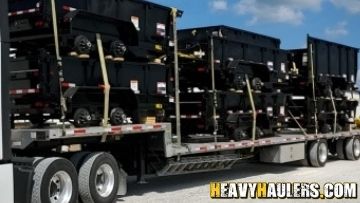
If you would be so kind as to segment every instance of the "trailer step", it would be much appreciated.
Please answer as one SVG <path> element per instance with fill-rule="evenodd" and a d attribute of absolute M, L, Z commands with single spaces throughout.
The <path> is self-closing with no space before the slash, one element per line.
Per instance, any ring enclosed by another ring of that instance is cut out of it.
<path fill-rule="evenodd" d="M 234 164 L 241 159 L 252 158 L 248 156 L 242 157 L 238 155 L 232 154 L 230 155 L 217 155 L 213 156 L 191 157 L 181 158 L 180 162 L 175 160 L 171 158 L 162 170 L 157 171 L 157 176 L 165 176 L 185 174 L 214 171 L 231 169 Z"/>

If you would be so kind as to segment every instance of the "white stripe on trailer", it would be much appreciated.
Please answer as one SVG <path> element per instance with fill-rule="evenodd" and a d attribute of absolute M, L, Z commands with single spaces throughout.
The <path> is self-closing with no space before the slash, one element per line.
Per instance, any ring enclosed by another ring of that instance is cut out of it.
<path fill-rule="evenodd" d="M 40 91 L 38 90 L 40 89 L 12 89 L 14 90 L 10 90 L 10 95 L 17 95 L 30 94 L 34 94 Z"/>
<path fill-rule="evenodd" d="M 338 137 L 342 134 L 338 134 L 322 134 L 305 136 L 301 135 L 296 135 L 286 134 L 279 137 L 275 137 L 265 138 L 253 141 L 247 140 L 236 142 L 232 141 L 231 143 L 227 142 L 200 144 L 184 143 L 189 152 L 181 153 L 182 155 L 191 154 L 206 153 L 211 152 L 231 150 L 240 149 L 245 149 L 253 147 L 262 147 L 276 145 L 295 143 L 320 139 L 325 139 L 323 138 L 329 139 Z M 348 132 L 342 133 L 350 138 L 352 135 L 360 135 L 360 130 L 352 133 Z"/>
<path fill-rule="evenodd" d="M 76 87 L 76 84 L 72 83 L 62 83 L 62 87 L 67 88 L 71 88 Z"/>
<path fill-rule="evenodd" d="M 303 96 L 291 96 L 291 99 L 294 100 L 305 100 L 305 97 Z"/>
<path fill-rule="evenodd" d="M 75 128 L 77 129 L 66 130 L 66 135 L 69 136 L 75 136 L 86 135 L 87 131 L 85 128 Z"/>
<path fill-rule="evenodd" d="M 167 127 L 160 124 L 140 124 L 138 125 L 131 125 L 117 126 L 113 126 L 105 128 L 101 127 L 78 128 L 72 129 L 67 129 L 66 128 L 65 133 L 67 137 L 75 136 L 96 135 L 101 135 L 107 133 L 111 134 L 112 135 L 117 135 L 129 133 L 139 133 L 143 132 L 162 131 Z"/>
<path fill-rule="evenodd" d="M 63 10 L 68 11 L 72 12 L 70 11 L 75 11 L 78 9 L 76 8 L 64 5 L 62 8 L 63 8 Z"/>
<path fill-rule="evenodd" d="M 9 12 L 8 15 L 9 17 L 14 16 L 26 14 L 30 13 L 34 13 L 40 10 L 37 8 L 32 8 L 30 9 L 17 11 L 13 12 Z"/>

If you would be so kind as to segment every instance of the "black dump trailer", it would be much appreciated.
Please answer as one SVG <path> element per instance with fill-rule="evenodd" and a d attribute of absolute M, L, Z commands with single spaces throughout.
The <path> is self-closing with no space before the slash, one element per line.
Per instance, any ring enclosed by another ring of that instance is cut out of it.
<path fill-rule="evenodd" d="M 72 27 L 67 27 L 68 21 L 74 17 L 73 11 L 80 11 L 112 18 L 119 20 L 116 23 L 121 31 L 117 39 L 109 40 L 106 46 L 106 50 L 110 56 L 117 57 L 121 57 L 125 56 L 126 59 L 138 62 L 142 60 L 145 61 L 160 61 L 164 59 L 165 54 L 173 44 L 172 39 L 171 13 L 172 9 L 164 6 L 141 0 L 104 0 L 100 1 L 96 0 L 82 0 L 78 1 L 66 0 L 55 1 L 61 30 L 65 33 Z M 26 0 L 22 1 L 12 1 L 10 4 L 10 23 L 13 42 L 21 42 L 24 48 L 29 44 L 25 42 L 31 41 L 45 46 L 51 44 L 53 40 L 48 37 L 52 35 L 51 22 L 51 8 L 50 1 L 44 0 Z M 68 52 L 80 54 L 90 54 L 94 49 L 94 43 L 93 36 L 86 35 L 82 33 L 63 40 L 64 50 Z M 94 29 L 100 32 L 106 30 L 104 22 L 97 24 L 91 23 Z M 89 29 L 89 22 L 80 22 L 82 31 Z M 182 11 L 177 11 L 178 16 L 182 15 Z M 111 31 L 106 34 L 114 34 L 117 32 Z M 44 41 L 46 39 L 50 40 L 48 42 Z M 130 22 L 133 26 L 129 25 Z"/>
<path fill-rule="evenodd" d="M 209 27 L 188 29 L 179 31 L 180 73 L 181 104 L 184 125 L 183 134 L 191 134 L 203 131 L 208 133 L 218 131 L 222 134 L 226 134 L 228 138 L 237 139 L 247 139 L 252 136 L 253 125 L 255 121 L 257 126 L 255 134 L 259 137 L 270 135 L 280 127 L 285 115 L 285 101 L 286 95 L 281 92 L 280 88 L 286 80 L 287 66 L 287 52 L 280 49 L 280 40 L 278 39 L 226 26 Z M 213 64 L 214 76 L 212 79 L 212 64 Z M 248 89 L 247 79 L 250 85 Z"/>
<path fill-rule="evenodd" d="M 172 45 L 171 27 L 172 23 L 172 9 L 145 1 L 132 0 L 107 1 L 56 1 L 55 8 L 57 15 L 56 27 L 59 40 L 59 49 L 61 60 L 56 57 L 56 46 L 54 46 L 54 29 L 51 1 L 22 1 L 11 1 L 9 14 L 11 46 L 13 51 L 10 67 L 10 90 L 12 105 L 12 120 L 30 120 L 33 124 L 40 125 L 49 119 L 61 119 L 72 122 L 77 126 L 97 125 L 104 115 L 104 76 L 100 64 L 96 34 L 100 34 L 106 63 L 106 67 L 110 89 L 109 116 L 112 124 L 139 123 L 149 121 L 155 122 L 164 120 L 164 105 L 169 99 L 170 67 L 161 60 L 172 54 L 167 53 Z M 65 115 L 63 114 L 64 106 L 66 107 Z M 182 14 L 178 11 L 177 16 Z"/>
<path fill-rule="evenodd" d="M 348 130 L 350 124 L 354 122 L 355 114 L 355 110 L 358 103 L 354 96 L 356 77 L 357 77 L 358 49 L 352 47 L 323 40 L 308 36 L 306 49 L 295 50 L 291 50 L 289 54 L 289 59 L 291 61 L 291 78 L 288 91 L 292 96 L 288 103 L 288 108 L 298 120 L 299 123 L 304 126 L 310 131 L 316 130 L 323 133 L 334 132 Z"/>
<path fill-rule="evenodd" d="M 123 124 L 128 122 L 137 123 L 146 117 L 151 116 L 161 120 L 162 118 L 162 108 L 156 108 L 156 104 L 162 104 L 168 102 L 168 93 L 167 89 L 168 79 L 168 67 L 163 65 L 131 62 L 122 62 L 120 63 L 109 61 L 107 65 L 110 87 L 110 121 L 115 125 Z M 11 88 L 10 92 L 12 101 L 12 115 L 14 120 L 30 120 L 34 125 L 42 124 L 49 119 L 58 119 L 61 117 L 59 78 L 57 70 L 57 62 L 55 58 L 46 54 L 45 55 L 32 58 L 19 58 L 13 59 L 10 67 L 11 80 L 10 84 Z M 104 102 L 104 91 L 100 65 L 98 59 L 80 59 L 72 57 L 64 57 L 62 60 L 63 65 L 62 67 L 64 80 L 61 84 L 64 97 L 67 105 L 67 120 L 72 120 L 78 126 L 96 125 L 101 121 Z M 132 121 L 126 120 L 131 117 Z"/>

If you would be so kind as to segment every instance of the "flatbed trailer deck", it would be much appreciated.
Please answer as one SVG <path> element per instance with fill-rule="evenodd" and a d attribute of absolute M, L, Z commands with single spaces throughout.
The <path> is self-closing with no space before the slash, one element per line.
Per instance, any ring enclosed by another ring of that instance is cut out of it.
<path fill-rule="evenodd" d="M 157 141 L 151 143 L 145 147 L 139 142 L 139 147 L 141 147 L 142 154 L 136 158 L 138 163 L 138 171 L 137 175 L 140 182 L 145 181 L 146 168 L 154 165 L 146 158 L 152 150 L 158 150 L 158 157 L 163 157 L 162 161 L 158 161 L 159 166 L 155 167 L 155 174 L 159 176 L 165 176 L 194 173 L 223 170 L 230 169 L 241 160 L 256 157 L 260 162 L 283 163 L 306 160 L 308 164 L 312 162 L 312 166 L 324 166 L 327 160 L 327 150 L 342 159 L 358 160 L 360 154 L 355 150 L 359 150 L 358 141 L 360 138 L 360 130 L 355 129 L 336 133 L 318 134 L 308 134 L 304 133 L 299 130 L 291 130 L 280 132 L 272 137 L 267 137 L 254 140 L 231 141 L 209 141 L 198 143 L 183 142 L 179 145 L 178 140 L 178 136 L 172 132 L 172 125 L 169 123 L 155 123 L 153 124 L 132 124 L 120 126 L 76 128 L 57 126 L 37 129 L 25 128 L 12 130 L 12 148 L 16 151 L 26 150 L 30 146 L 35 143 L 47 143 L 56 142 L 57 146 L 70 146 L 76 144 L 87 144 L 89 138 L 95 138 L 98 140 L 99 145 L 109 143 L 116 142 L 120 143 L 124 137 L 139 137 L 135 139 L 155 137 Z M 313 159 L 317 160 L 321 152 L 324 157 L 324 153 L 317 150 L 315 154 L 310 155 L 312 147 L 317 146 L 322 143 L 326 143 L 326 159 L 321 162 L 315 161 Z M 195 137 L 214 137 L 214 135 L 192 135 Z M 82 153 L 82 148 L 70 152 L 71 153 Z M 64 156 L 70 151 L 59 152 L 60 156 Z M 125 156 L 111 152 L 115 156 Z M 105 136 L 104 142 L 99 142 Z"/>
<path fill-rule="evenodd" d="M 71 128 L 62 129 L 61 127 L 42 128 L 13 129 L 12 132 L 12 149 L 24 149 L 34 142 L 43 142 L 55 140 L 63 140 L 77 138 L 102 137 L 104 135 L 120 138 L 125 135 L 148 134 L 162 132 L 163 134 L 163 143 L 165 147 L 165 157 L 169 158 L 179 156 L 184 156 L 207 153 L 243 149 L 264 147 L 271 146 L 313 141 L 323 139 L 329 140 L 330 139 L 336 140 L 360 136 L 360 130 L 342 131 L 344 132 L 321 134 L 308 134 L 304 135 L 299 132 L 288 132 L 280 133 L 273 137 L 268 137 L 255 140 L 245 140 L 239 141 L 219 142 L 193 143 L 183 143 L 179 146 L 176 142 L 176 136 L 171 132 L 171 123 L 158 123 L 154 124 L 139 124 L 118 126 L 104 127 Z"/>

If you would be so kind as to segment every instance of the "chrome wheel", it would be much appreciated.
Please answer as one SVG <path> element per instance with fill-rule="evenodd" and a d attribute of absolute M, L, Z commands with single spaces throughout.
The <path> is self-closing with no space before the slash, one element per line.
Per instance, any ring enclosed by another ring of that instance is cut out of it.
<path fill-rule="evenodd" d="M 70 176 L 67 172 L 63 171 L 58 171 L 58 172 L 54 174 L 52 178 L 51 177 L 49 187 L 48 189 L 50 202 L 53 203 L 68 203 L 70 200 L 72 196 L 72 192 L 73 188 L 72 180 Z"/>
<path fill-rule="evenodd" d="M 97 169 L 95 179 L 96 190 L 100 196 L 105 197 L 109 196 L 112 192 L 114 188 L 115 178 L 114 172 L 112 168 L 109 164 L 103 164 Z"/>

